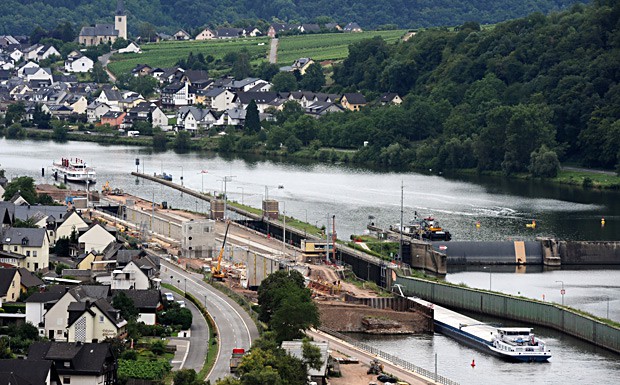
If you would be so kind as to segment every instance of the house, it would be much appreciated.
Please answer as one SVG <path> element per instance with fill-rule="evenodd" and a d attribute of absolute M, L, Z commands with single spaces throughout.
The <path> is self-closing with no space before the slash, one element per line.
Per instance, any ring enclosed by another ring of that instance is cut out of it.
<path fill-rule="evenodd" d="M 309 368 L 308 373 L 309 381 L 317 384 L 318 385 L 327 385 L 328 366 L 329 354 L 329 342 L 325 342 L 309 341 L 310 344 L 319 349 L 320 353 L 321 365 L 320 369 Z M 280 347 L 283 349 L 289 354 L 294 357 L 303 360 L 303 341 L 283 341 Z"/>
<path fill-rule="evenodd" d="M 38 62 L 49 58 L 53 56 L 56 56 L 57 58 L 61 58 L 61 53 L 54 47 L 50 45 L 44 45 L 37 51 L 37 55 L 35 59 Z"/>
<path fill-rule="evenodd" d="M 197 88 L 203 88 L 212 83 L 208 76 L 208 72 L 203 70 L 186 70 L 182 75 L 180 79 L 181 82 L 186 83 Z"/>
<path fill-rule="evenodd" d="M 99 300 L 108 298 L 110 287 L 102 285 L 81 285 L 70 289 L 66 288 L 63 289 L 64 293 L 43 315 L 44 332 L 43 334 L 51 340 L 55 340 L 66 341 L 68 336 L 67 330 L 69 323 L 69 308 L 72 303 L 81 302 L 88 302 L 89 306 L 93 303 Z"/>
<path fill-rule="evenodd" d="M 156 33 L 155 38 L 155 40 L 156 42 L 165 41 L 175 40 L 174 37 L 165 33 Z"/>
<path fill-rule="evenodd" d="M 243 29 L 241 28 L 221 28 L 217 30 L 217 38 L 220 39 L 226 39 L 237 38 L 241 37 L 243 33 Z"/>
<path fill-rule="evenodd" d="M 203 109 L 191 106 L 185 106 L 180 108 L 177 114 L 177 127 L 190 132 L 195 132 L 201 128 L 209 128 L 217 121 L 217 117 L 211 109 Z"/>
<path fill-rule="evenodd" d="M 52 361 L 43 360 L 3 359 L 0 362 L 0 385 L 61 385 L 61 380 Z"/>
<path fill-rule="evenodd" d="M 266 109 L 270 107 L 270 103 L 271 103 L 278 98 L 278 94 L 275 92 L 238 92 L 237 95 L 236 104 L 241 108 L 246 109 L 252 100 L 254 100 L 257 106 L 259 113 L 264 113 Z"/>
<path fill-rule="evenodd" d="M 236 97 L 234 93 L 229 90 L 222 88 L 219 87 L 206 90 L 201 90 L 197 91 L 196 98 L 196 103 L 202 103 L 207 107 L 215 111 L 223 111 L 227 109 L 232 107 Z"/>
<path fill-rule="evenodd" d="M 42 68 L 25 68 L 23 73 L 26 81 L 31 82 L 45 82 L 50 84 L 54 84 L 53 76 L 52 72 L 50 68 Z"/>
<path fill-rule="evenodd" d="M 170 107 L 185 106 L 194 104 L 195 96 L 196 93 L 195 88 L 186 83 L 177 82 L 167 86 L 162 90 L 162 105 Z"/>
<path fill-rule="evenodd" d="M 168 119 L 167 115 L 156 105 L 153 103 L 143 102 L 132 108 L 127 112 L 122 126 L 125 128 L 131 127 L 136 122 L 142 121 L 145 122 L 149 122 L 155 127 L 159 127 L 163 130 L 169 130 Z"/>
<path fill-rule="evenodd" d="M 113 270 L 111 277 L 111 290 L 146 290 L 151 288 L 151 283 L 147 274 L 141 270 L 135 262 L 131 261 L 121 269 Z"/>
<path fill-rule="evenodd" d="M 127 53 L 142 53 L 141 48 L 134 42 L 132 42 L 126 47 L 118 50 L 118 53 L 122 54 Z"/>
<path fill-rule="evenodd" d="M 182 30 L 179 30 L 175 33 L 173 35 L 174 40 L 190 40 L 191 38 L 191 36 L 185 31 L 181 29 Z"/>
<path fill-rule="evenodd" d="M 342 96 L 341 101 L 341 105 L 346 109 L 353 111 L 359 111 L 361 107 L 365 106 L 367 103 L 365 98 L 362 94 L 358 93 L 347 93 Z"/>
<path fill-rule="evenodd" d="M 44 316 L 49 309 L 65 295 L 65 293 L 60 291 L 47 291 L 31 294 L 26 300 L 26 321 L 38 327 L 40 336 L 45 336 L 44 320 L 45 321 Z"/>
<path fill-rule="evenodd" d="M 324 26 L 325 29 L 329 31 L 342 31 L 342 27 L 340 27 L 340 25 L 336 23 L 326 23 Z"/>
<path fill-rule="evenodd" d="M 23 260 L 24 261 L 26 257 L 24 255 L 7 251 L 1 250 L 0 251 L 0 262 L 4 265 L 9 265 L 14 267 L 18 267 L 24 265 Z"/>
<path fill-rule="evenodd" d="M 0 233 L 3 228 L 11 227 L 15 221 L 15 205 L 11 203 L 5 202 L 0 201 Z M 5 185 L 7 182 L 6 178 L 2 178 Z"/>
<path fill-rule="evenodd" d="M 33 272 L 29 271 L 25 268 L 19 268 L 18 271 L 20 275 L 20 292 L 27 292 L 31 289 L 35 289 L 44 285 L 44 282 L 36 275 Z"/>
<path fill-rule="evenodd" d="M 46 360 L 55 367 L 62 384 L 81 385 L 99 384 L 104 385 L 116 385 L 118 364 L 110 343 L 87 343 L 75 342 L 73 343 L 44 341 L 46 342 L 34 342 L 29 349 L 26 362 Z"/>
<path fill-rule="evenodd" d="M 321 31 L 320 26 L 317 24 L 301 24 L 298 28 L 301 33 L 317 33 Z"/>
<path fill-rule="evenodd" d="M 21 284 L 20 281 L 21 277 L 17 268 L 0 268 L 0 304 L 7 302 L 14 302 L 18 301 L 21 292 L 20 289 Z"/>
<path fill-rule="evenodd" d="M 217 37 L 217 33 L 213 31 L 209 28 L 206 28 L 200 32 L 195 38 L 195 40 L 209 40 L 216 39 Z"/>
<path fill-rule="evenodd" d="M 49 237 L 45 228 L 7 228 L 2 230 L 0 244 L 3 250 L 13 253 L 24 255 L 26 258 L 21 261 L 18 267 L 24 267 L 31 271 L 35 272 L 41 269 L 47 269 L 49 265 L 49 248 L 50 246 Z"/>
<path fill-rule="evenodd" d="M 109 124 L 111 127 L 117 128 L 121 126 L 126 115 L 126 113 L 125 112 L 113 111 L 108 111 L 108 112 L 101 116 L 101 119 L 100 124 L 103 125 Z"/>
<path fill-rule="evenodd" d="M 291 72 L 297 70 L 299 71 L 301 75 L 305 75 L 306 71 L 310 65 L 314 64 L 316 62 L 310 58 L 299 58 L 293 63 Z"/>
<path fill-rule="evenodd" d="M 271 24 L 268 30 L 267 36 L 271 38 L 275 38 L 279 33 L 290 31 L 296 28 L 297 26 L 284 23 L 274 23 L 276 24 Z"/>
<path fill-rule="evenodd" d="M 317 118 L 322 116 L 328 113 L 337 112 L 344 112 L 343 108 L 332 102 L 322 102 L 316 101 L 309 105 L 304 108 L 306 114 Z"/>
<path fill-rule="evenodd" d="M 90 71 L 93 69 L 94 61 L 87 57 L 82 55 L 82 56 L 73 57 L 69 58 L 65 61 L 65 71 L 70 72 L 76 72 L 85 73 Z"/>
<path fill-rule="evenodd" d="M 88 106 L 88 101 L 85 96 L 78 95 L 72 94 L 74 95 L 69 95 L 68 99 L 64 103 L 70 107 L 73 113 L 78 114 L 85 114 Z"/>
<path fill-rule="evenodd" d="M 119 310 L 115 309 L 108 303 L 106 299 L 99 299 L 94 302 L 72 302 L 68 308 L 68 317 L 67 338 L 68 342 L 96 342 L 101 341 L 107 338 L 112 338 L 124 335 L 127 321 L 122 318 Z"/>
<path fill-rule="evenodd" d="M 245 121 L 246 110 L 242 108 L 232 108 L 223 112 L 222 114 L 214 124 L 214 125 L 219 126 L 243 126 Z"/>
<path fill-rule="evenodd" d="M 262 33 L 258 28 L 254 27 L 247 27 L 243 29 L 243 36 L 248 37 L 255 37 L 262 36 Z"/>
<path fill-rule="evenodd" d="M 258 78 L 247 78 L 240 80 L 233 80 L 227 83 L 225 87 L 226 88 L 234 92 L 247 92 L 253 88 L 258 85 L 265 84 L 269 84 L 268 82 L 262 79 Z"/>
<path fill-rule="evenodd" d="M 137 77 L 138 76 L 145 76 L 149 75 L 152 69 L 152 67 L 151 67 L 146 64 L 137 64 L 131 71 L 132 75 Z"/>
<path fill-rule="evenodd" d="M 77 211 L 71 211 L 65 215 L 65 218 L 60 218 L 59 221 L 62 220 L 58 226 L 55 232 L 55 238 L 54 242 L 61 238 L 70 238 L 74 231 L 77 238 L 78 229 L 88 227 L 88 224 Z"/>
<path fill-rule="evenodd" d="M 122 293 L 124 294 L 132 300 L 139 314 L 138 317 L 137 322 L 142 322 L 148 325 L 156 325 L 156 316 L 157 310 L 161 308 L 161 294 L 159 290 L 151 289 L 153 290 L 113 290 L 113 298 Z"/>
<path fill-rule="evenodd" d="M 398 94 L 394 93 L 384 93 L 379 99 L 379 103 L 382 105 L 392 104 L 399 105 L 402 103 L 402 100 Z"/>
<path fill-rule="evenodd" d="M 96 102 L 100 103 L 104 103 L 112 107 L 119 107 L 119 106 L 123 99 L 123 97 L 121 93 L 116 86 L 104 85 L 99 96 L 97 97 Z"/>
<path fill-rule="evenodd" d="M 103 255 L 94 251 L 87 251 L 81 254 L 77 258 L 76 269 L 83 270 L 92 270 L 92 263 L 98 260 L 103 260 Z M 99 259 L 96 258 L 99 257 Z"/>
<path fill-rule="evenodd" d="M 86 112 L 87 118 L 87 122 L 92 123 L 98 122 L 104 114 L 111 110 L 110 106 L 104 103 L 95 102 L 90 103 L 87 107 Z"/>
<path fill-rule="evenodd" d="M 116 237 L 109 232 L 102 226 L 100 224 L 96 224 L 92 226 L 77 239 L 79 243 L 81 248 L 86 251 L 102 252 L 109 244 L 116 241 Z"/>
<path fill-rule="evenodd" d="M 362 28 L 355 22 L 350 22 L 343 28 L 343 32 L 354 33 L 359 32 L 363 32 Z"/>
<path fill-rule="evenodd" d="M 15 45 L 19 44 L 19 41 L 12 36 L 10 35 L 0 35 L 0 48 L 6 48 L 11 45 Z"/>
<path fill-rule="evenodd" d="M 26 61 L 18 66 L 17 73 L 18 77 L 23 78 L 25 77 L 24 72 L 26 69 L 31 68 L 40 68 L 40 66 L 36 63 L 32 61 Z"/>

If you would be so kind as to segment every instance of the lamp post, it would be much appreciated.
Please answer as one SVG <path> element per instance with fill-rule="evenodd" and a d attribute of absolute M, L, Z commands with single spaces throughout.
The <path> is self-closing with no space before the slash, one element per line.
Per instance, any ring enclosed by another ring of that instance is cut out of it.
<path fill-rule="evenodd" d="M 183 170 L 183 166 L 181 164 L 180 168 L 181 166 L 181 176 L 180 178 L 181 182 L 181 186 L 185 185 L 184 184 Z"/>
<path fill-rule="evenodd" d="M 555 282 L 557 283 L 561 283 L 561 291 L 562 302 L 562 306 L 564 306 L 564 298 L 565 292 L 564 285 L 564 281 L 560 280 L 556 280 Z"/>
<path fill-rule="evenodd" d="M 610 299 L 608 295 L 607 298 L 607 313 L 606 318 L 609 319 L 609 305 Z"/>
<path fill-rule="evenodd" d="M 490 266 L 486 267 L 483 267 L 484 270 L 488 269 L 489 271 L 489 291 L 492 291 L 492 270 Z"/>
<path fill-rule="evenodd" d="M 283 201 L 283 229 L 282 246 L 282 250 L 283 258 L 285 254 L 285 250 L 286 246 L 285 247 L 286 241 L 286 203 L 287 202 Z"/>

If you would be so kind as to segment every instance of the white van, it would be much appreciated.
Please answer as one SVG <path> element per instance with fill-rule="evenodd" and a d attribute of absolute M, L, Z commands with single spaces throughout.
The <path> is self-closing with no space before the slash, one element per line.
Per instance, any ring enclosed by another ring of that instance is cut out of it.
<path fill-rule="evenodd" d="M 127 131 L 127 136 L 130 137 L 138 137 L 139 135 L 139 131 Z"/>

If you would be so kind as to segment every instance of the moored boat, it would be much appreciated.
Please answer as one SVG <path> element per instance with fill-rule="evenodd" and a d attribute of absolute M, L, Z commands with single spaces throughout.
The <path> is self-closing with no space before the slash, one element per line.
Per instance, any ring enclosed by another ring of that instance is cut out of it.
<path fill-rule="evenodd" d="M 84 160 L 77 158 L 63 158 L 59 161 L 53 163 L 52 170 L 55 178 L 61 177 L 66 181 L 84 183 L 96 183 L 96 173 L 94 168 L 88 166 Z"/>

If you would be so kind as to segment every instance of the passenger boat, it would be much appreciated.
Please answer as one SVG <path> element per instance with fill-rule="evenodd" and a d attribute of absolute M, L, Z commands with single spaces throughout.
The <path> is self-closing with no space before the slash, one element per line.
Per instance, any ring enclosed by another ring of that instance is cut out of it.
<path fill-rule="evenodd" d="M 94 168 L 88 166 L 84 160 L 76 158 L 63 158 L 58 162 L 53 162 L 52 171 L 56 179 L 60 177 L 69 182 L 90 183 L 96 183 L 96 173 Z"/>

